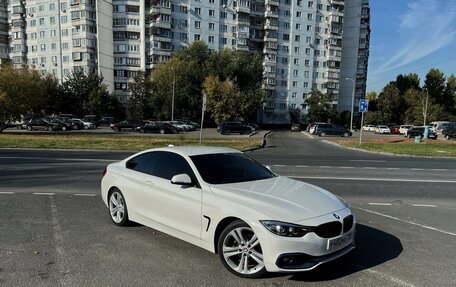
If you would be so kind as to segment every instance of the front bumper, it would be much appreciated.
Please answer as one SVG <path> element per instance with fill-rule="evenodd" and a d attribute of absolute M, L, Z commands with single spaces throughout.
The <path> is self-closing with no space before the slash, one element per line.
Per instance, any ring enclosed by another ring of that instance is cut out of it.
<path fill-rule="evenodd" d="M 355 245 L 354 241 L 356 228 L 356 219 L 354 215 L 352 228 L 337 236 L 330 238 L 323 238 L 312 232 L 302 237 L 285 237 L 276 235 L 269 231 L 258 221 L 248 222 L 254 230 L 260 241 L 263 253 L 263 258 L 266 269 L 270 272 L 292 272 L 309 271 L 324 263 L 331 261 L 344 255 L 354 249 Z M 339 220 L 335 219 L 332 213 L 319 217 L 294 223 L 306 226 L 316 226 L 333 221 L 338 221 L 343 222 L 343 218 L 352 214 L 350 208 L 347 208 L 336 212 L 340 216 Z M 333 239 L 345 236 L 349 238 L 345 244 L 335 249 L 329 250 L 329 241 Z"/>

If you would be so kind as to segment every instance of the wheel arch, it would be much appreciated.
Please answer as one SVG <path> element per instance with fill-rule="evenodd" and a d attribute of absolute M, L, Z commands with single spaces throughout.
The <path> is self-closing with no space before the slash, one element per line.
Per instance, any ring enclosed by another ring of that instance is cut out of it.
<path fill-rule="evenodd" d="M 233 222 L 238 220 L 246 222 L 238 217 L 230 216 L 221 220 L 218 224 L 215 230 L 214 235 L 214 243 L 213 241 L 215 253 L 218 254 L 218 247 L 217 249 L 219 239 L 221 235 L 221 234 L 226 227 Z"/>

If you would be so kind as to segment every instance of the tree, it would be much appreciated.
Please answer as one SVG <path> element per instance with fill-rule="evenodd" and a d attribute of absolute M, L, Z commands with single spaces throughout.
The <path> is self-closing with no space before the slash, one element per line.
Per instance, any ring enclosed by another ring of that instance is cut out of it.
<path fill-rule="evenodd" d="M 450 115 L 448 119 L 452 121 L 456 121 L 456 76 L 452 75 L 448 77 L 447 76 L 447 80 L 445 90 L 444 89 L 445 96 L 448 100 L 448 105 L 447 110 Z"/>
<path fill-rule="evenodd" d="M 293 124 L 299 124 L 301 121 L 301 110 L 298 108 L 291 108 L 289 109 L 290 123 Z"/>
<path fill-rule="evenodd" d="M 74 113 L 79 115 L 96 113 L 99 108 L 97 100 L 95 100 L 99 95 L 96 94 L 101 93 L 106 90 L 106 86 L 103 83 L 103 77 L 97 74 L 92 72 L 86 75 L 83 70 L 78 70 L 69 75 L 63 83 L 63 92 L 64 96 L 59 103 L 60 111 L 58 112 L 67 113 Z"/>
<path fill-rule="evenodd" d="M 420 80 L 418 75 L 414 73 L 412 73 L 407 75 L 403 75 L 401 74 L 397 76 L 396 81 L 392 82 L 397 88 L 399 90 L 399 94 L 403 96 L 404 94 L 405 96 L 406 91 L 410 89 L 416 89 L 414 90 L 420 89 Z"/>
<path fill-rule="evenodd" d="M 129 99 L 127 103 L 127 114 L 128 118 L 137 120 L 141 120 L 145 117 L 150 117 L 154 115 L 150 106 L 150 102 L 152 94 L 152 83 L 150 78 L 148 74 L 144 71 L 140 71 L 134 76 L 133 80 L 129 85 L 129 89 L 131 93 Z"/>
<path fill-rule="evenodd" d="M 39 72 L 26 66 L 16 69 L 11 64 L 5 64 L 0 67 L 0 92 L 1 96 L 0 121 L 5 121 L 12 118 L 20 118 L 21 115 L 25 115 L 29 113 L 41 113 L 44 107 L 45 97 L 47 92 L 45 82 Z"/>
<path fill-rule="evenodd" d="M 230 120 L 246 119 L 250 112 L 257 109 L 261 102 L 261 97 L 247 93 L 241 93 L 239 87 L 231 80 L 220 81 L 217 76 L 208 76 L 203 84 L 204 90 L 207 96 L 207 109 L 212 115 L 217 124 Z"/>
<path fill-rule="evenodd" d="M 384 87 L 382 91 L 378 97 L 378 108 L 381 114 L 382 122 L 385 123 L 398 123 L 402 122 L 402 118 L 405 110 L 406 109 L 404 97 L 400 96 L 400 90 L 392 83 L 391 83 Z"/>
<path fill-rule="evenodd" d="M 367 92 L 365 97 L 368 101 L 369 99 L 369 102 L 376 100 L 378 96 L 376 92 L 372 91 L 368 92 Z"/>
<path fill-rule="evenodd" d="M 309 106 L 308 111 L 309 120 L 312 122 L 317 121 L 322 121 L 324 122 L 329 121 L 333 121 L 337 118 L 336 114 L 336 110 L 334 108 L 331 103 L 332 101 L 331 96 L 323 93 L 317 89 L 312 89 L 312 90 L 305 102 Z"/>

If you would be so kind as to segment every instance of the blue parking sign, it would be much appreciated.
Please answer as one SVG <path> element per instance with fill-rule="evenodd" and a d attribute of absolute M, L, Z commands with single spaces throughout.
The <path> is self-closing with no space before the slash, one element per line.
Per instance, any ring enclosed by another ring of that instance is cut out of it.
<path fill-rule="evenodd" d="M 363 113 L 368 111 L 368 103 L 369 101 L 365 99 L 360 99 L 359 106 L 359 112 Z"/>

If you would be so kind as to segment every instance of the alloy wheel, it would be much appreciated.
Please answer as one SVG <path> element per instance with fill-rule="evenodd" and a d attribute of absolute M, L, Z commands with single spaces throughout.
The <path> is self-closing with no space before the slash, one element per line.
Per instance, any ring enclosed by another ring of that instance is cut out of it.
<path fill-rule="evenodd" d="M 239 223 L 237 227 L 230 229 L 228 233 L 224 232 L 225 236 L 223 237 L 223 241 L 219 251 L 224 264 L 228 269 L 228 270 L 241 277 L 256 277 L 260 276 L 265 272 L 265 268 L 263 258 L 263 254 L 259 240 L 253 230 L 245 224 L 241 227 Z"/>
<path fill-rule="evenodd" d="M 121 226 L 126 224 L 128 220 L 127 210 L 124 198 L 120 191 L 116 190 L 111 193 L 111 194 L 109 198 L 109 211 L 112 221 L 117 225 Z"/>

